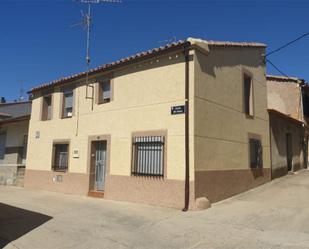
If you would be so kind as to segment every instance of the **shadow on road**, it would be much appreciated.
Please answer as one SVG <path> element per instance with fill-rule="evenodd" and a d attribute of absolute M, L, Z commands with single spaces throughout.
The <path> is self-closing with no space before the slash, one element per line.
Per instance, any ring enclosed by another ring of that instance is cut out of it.
<path fill-rule="evenodd" d="M 52 219 L 52 217 L 42 214 L 18 208 L 0 203 L 0 248 L 2 248 L 12 241 L 17 239 L 27 233 L 39 226 Z"/>

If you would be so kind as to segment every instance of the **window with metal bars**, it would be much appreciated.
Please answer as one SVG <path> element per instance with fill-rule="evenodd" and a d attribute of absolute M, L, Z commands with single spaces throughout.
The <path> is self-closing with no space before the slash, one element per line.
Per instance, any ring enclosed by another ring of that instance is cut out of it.
<path fill-rule="evenodd" d="M 66 171 L 68 168 L 68 156 L 69 144 L 54 144 L 53 147 L 53 154 L 54 152 L 53 161 L 53 170 L 58 171 Z"/>
<path fill-rule="evenodd" d="M 263 159 L 262 148 L 262 144 L 260 140 L 258 139 L 249 139 L 250 153 L 250 167 L 253 168 L 262 168 L 263 166 Z"/>
<path fill-rule="evenodd" d="M 132 173 L 132 175 L 149 176 L 153 176 L 164 177 L 164 156 L 165 136 L 134 136 L 133 139 Z"/>

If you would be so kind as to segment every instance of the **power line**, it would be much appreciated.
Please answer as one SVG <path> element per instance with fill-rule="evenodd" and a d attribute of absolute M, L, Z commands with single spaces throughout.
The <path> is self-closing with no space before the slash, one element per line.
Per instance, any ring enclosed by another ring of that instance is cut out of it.
<path fill-rule="evenodd" d="M 281 70 L 273 63 L 268 59 L 266 59 L 266 63 L 267 62 L 271 65 L 280 73 L 286 77 L 288 78 L 290 77 Z"/>
<path fill-rule="evenodd" d="M 274 50 L 266 54 L 265 57 L 270 56 L 270 55 L 275 53 L 283 49 L 296 42 L 304 38 L 309 35 L 309 32 L 308 32 L 304 34 L 289 42 Z"/>

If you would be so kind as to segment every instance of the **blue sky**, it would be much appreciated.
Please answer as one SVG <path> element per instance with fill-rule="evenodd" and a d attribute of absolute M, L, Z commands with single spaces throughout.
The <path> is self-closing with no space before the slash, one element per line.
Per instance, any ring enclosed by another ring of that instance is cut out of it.
<path fill-rule="evenodd" d="M 287 1 L 257 1 L 251 0 L 243 1 L 171 0 L 123 0 L 123 4 L 103 4 L 95 6 L 93 13 L 94 21 L 91 52 L 92 58 L 92 67 L 119 59 L 137 52 L 162 45 L 161 41 L 170 39 L 174 36 L 178 39 L 184 39 L 188 37 L 196 37 L 215 40 L 248 41 L 265 42 L 268 46 L 268 52 L 304 33 L 309 31 L 309 1 L 299 1 L 295 0 Z M 71 0 L 0 0 L 0 53 L 1 57 L 0 68 L 1 77 L 0 82 L 0 96 L 5 96 L 9 101 L 19 97 L 20 82 L 24 81 L 24 89 L 28 90 L 33 86 L 68 75 L 85 70 L 85 31 L 80 27 L 71 28 L 71 25 L 81 20 L 80 10 L 86 7 Z M 286 74 L 303 78 L 309 80 L 309 36 L 276 54 L 269 58 Z M 278 74 L 269 64 L 267 73 Z"/>

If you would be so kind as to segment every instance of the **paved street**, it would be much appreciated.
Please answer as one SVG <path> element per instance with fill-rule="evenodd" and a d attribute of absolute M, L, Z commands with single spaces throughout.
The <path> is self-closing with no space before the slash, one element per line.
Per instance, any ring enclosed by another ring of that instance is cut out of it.
<path fill-rule="evenodd" d="M 118 248 L 138 248 L 157 249 L 161 248 L 228 249 L 276 248 L 291 249 L 309 248 L 309 171 L 305 170 L 294 175 L 287 176 L 235 197 L 213 205 L 211 209 L 201 211 L 184 213 L 178 210 L 128 203 L 112 201 L 40 191 L 32 191 L 14 187 L 0 186 L 0 247 L 25 249 L 74 248 Z"/>

